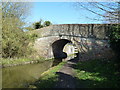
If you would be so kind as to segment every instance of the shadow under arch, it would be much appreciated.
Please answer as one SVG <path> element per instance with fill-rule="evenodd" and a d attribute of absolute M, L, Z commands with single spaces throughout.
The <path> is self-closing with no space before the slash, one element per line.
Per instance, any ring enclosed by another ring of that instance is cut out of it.
<path fill-rule="evenodd" d="M 68 43 L 73 43 L 69 40 L 65 39 L 61 39 L 56 41 L 52 44 L 52 46 L 53 54 L 55 59 L 62 59 L 67 58 L 67 54 L 64 52 L 63 51 L 64 46 Z"/>
<path fill-rule="evenodd" d="M 68 43 L 73 43 L 69 40 L 65 39 L 60 39 L 58 40 L 54 42 L 53 41 L 52 48 L 52 49 L 54 57 L 55 58 L 52 66 L 56 66 L 57 65 L 61 62 L 63 61 L 61 60 L 67 58 L 67 54 L 68 53 L 64 52 L 63 51 L 64 46 Z"/>

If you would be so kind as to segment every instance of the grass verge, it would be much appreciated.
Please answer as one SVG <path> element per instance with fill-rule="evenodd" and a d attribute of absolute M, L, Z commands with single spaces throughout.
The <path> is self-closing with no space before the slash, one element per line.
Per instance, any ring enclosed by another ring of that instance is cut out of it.
<path fill-rule="evenodd" d="M 58 65 L 51 68 L 47 71 L 43 73 L 42 74 L 38 81 L 35 82 L 29 85 L 29 88 L 53 88 L 55 84 L 58 80 L 58 75 L 55 73 L 62 68 L 62 67 L 66 62 L 65 61 L 58 64 Z"/>
<path fill-rule="evenodd" d="M 120 72 L 118 72 L 116 68 L 118 68 L 117 64 L 112 60 L 93 60 L 89 61 L 85 61 L 77 63 L 77 65 L 75 67 L 76 76 L 77 80 L 77 88 L 82 88 L 80 87 L 85 88 L 120 88 Z"/>
<path fill-rule="evenodd" d="M 54 60 L 52 59 L 47 59 L 41 58 L 37 59 L 27 58 L 13 58 L 15 59 L 11 58 L 5 58 L 7 59 L 3 58 L 0 60 L 1 63 L 2 61 L 2 67 L 12 66 L 21 65 L 25 64 L 36 63 L 48 60 Z"/>

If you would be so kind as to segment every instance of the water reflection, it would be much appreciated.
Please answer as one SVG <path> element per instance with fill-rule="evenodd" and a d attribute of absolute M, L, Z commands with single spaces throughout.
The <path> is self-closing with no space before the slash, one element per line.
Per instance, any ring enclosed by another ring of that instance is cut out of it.
<path fill-rule="evenodd" d="M 43 72 L 49 69 L 52 65 L 52 61 L 46 61 L 41 63 L 35 64 L 31 64 L 27 65 L 19 66 L 4 68 L 2 70 L 2 87 L 5 88 L 19 88 L 26 87 L 29 83 L 33 82 L 38 79 Z"/>

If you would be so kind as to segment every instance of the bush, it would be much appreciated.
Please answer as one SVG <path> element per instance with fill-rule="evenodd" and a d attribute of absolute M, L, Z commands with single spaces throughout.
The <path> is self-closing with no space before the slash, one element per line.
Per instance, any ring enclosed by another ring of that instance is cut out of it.
<path fill-rule="evenodd" d="M 49 21 L 45 21 L 44 24 L 44 26 L 50 26 L 52 23 Z"/>
<path fill-rule="evenodd" d="M 41 20 L 38 22 L 33 23 L 34 30 L 35 29 L 37 29 L 45 27 L 42 25 L 42 20 Z"/>
<path fill-rule="evenodd" d="M 30 54 L 32 49 L 31 49 L 29 45 L 28 47 L 30 40 L 30 39 L 25 33 L 21 31 L 22 32 L 15 33 L 15 32 L 7 34 L 6 33 L 2 33 L 4 34 L 3 37 L 9 37 L 7 38 L 3 38 L 2 43 L 2 57 L 5 58 L 9 58 L 7 57 L 11 58 L 16 57 L 21 57 L 26 56 Z"/>
<path fill-rule="evenodd" d="M 116 55 L 120 58 L 120 24 L 116 25 L 112 25 L 112 29 L 111 27 L 109 38 L 110 38 L 110 47 L 115 51 Z"/>
<path fill-rule="evenodd" d="M 5 58 L 9 58 L 7 57 L 11 58 L 18 57 L 23 57 L 29 55 L 27 54 L 31 54 L 31 49 L 29 45 L 29 42 L 32 40 L 28 37 L 30 36 L 26 34 L 21 27 L 22 27 L 22 25 L 18 26 L 20 25 L 16 25 L 16 22 L 20 22 L 20 21 L 19 19 L 11 18 L 4 18 L 3 22 L 2 33 L 2 57 Z"/>
<path fill-rule="evenodd" d="M 35 41 L 36 38 L 37 40 L 38 36 L 38 35 L 34 33 L 33 33 L 29 35 L 29 38 L 31 41 Z"/>
<path fill-rule="evenodd" d="M 38 22 L 37 21 L 34 25 L 35 30 L 36 29 L 39 29 L 40 27 L 40 23 Z"/>

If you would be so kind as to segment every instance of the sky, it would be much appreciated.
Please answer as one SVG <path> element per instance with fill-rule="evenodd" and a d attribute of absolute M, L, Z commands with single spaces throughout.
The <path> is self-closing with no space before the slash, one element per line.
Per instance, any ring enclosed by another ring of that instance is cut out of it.
<path fill-rule="evenodd" d="M 31 13 L 29 17 L 30 18 L 28 18 L 31 23 L 35 22 L 40 21 L 41 18 L 43 21 L 47 21 L 47 20 L 52 22 L 54 24 L 80 24 L 95 23 L 97 24 L 102 23 L 104 22 L 99 21 L 95 21 L 87 18 L 83 15 L 86 15 L 90 17 L 90 18 L 94 18 L 95 16 L 89 12 L 87 11 L 85 11 L 79 8 L 76 8 L 75 2 L 36 2 L 32 3 L 33 5 L 32 10 L 31 8 Z"/>

